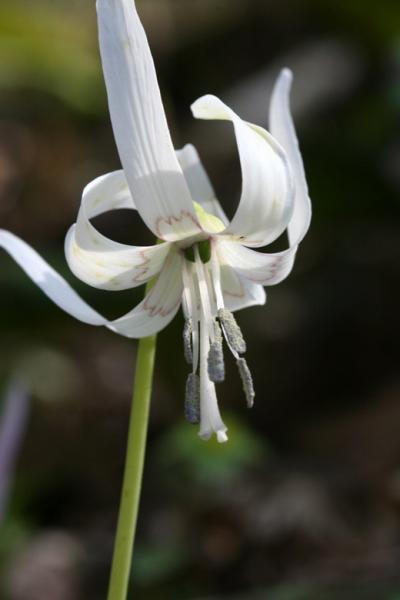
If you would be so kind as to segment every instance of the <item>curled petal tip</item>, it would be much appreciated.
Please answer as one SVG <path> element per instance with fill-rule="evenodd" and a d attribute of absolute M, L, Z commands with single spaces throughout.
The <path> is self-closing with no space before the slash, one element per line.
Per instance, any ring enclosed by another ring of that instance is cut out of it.
<path fill-rule="evenodd" d="M 192 113 L 195 118 L 204 119 L 212 119 L 225 118 L 226 108 L 221 101 L 215 96 L 211 94 L 206 95 L 202 96 L 192 103 L 191 108 Z M 216 110 L 220 109 L 221 114 L 216 117 Z"/>
<path fill-rule="evenodd" d="M 293 72 L 288 68 L 286 67 L 282 69 L 280 73 L 280 78 L 281 78 L 286 81 L 286 82 L 291 83 L 293 79 Z"/>
<path fill-rule="evenodd" d="M 280 90 L 280 92 L 286 95 L 289 94 L 293 79 L 293 74 L 290 69 L 285 67 L 280 72 L 276 80 L 275 89 Z"/>

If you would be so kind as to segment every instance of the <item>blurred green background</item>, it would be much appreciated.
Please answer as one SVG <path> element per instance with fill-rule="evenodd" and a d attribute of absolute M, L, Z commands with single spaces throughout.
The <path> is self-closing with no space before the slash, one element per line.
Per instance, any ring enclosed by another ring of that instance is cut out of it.
<path fill-rule="evenodd" d="M 268 99 L 273 81 L 282 65 L 294 69 L 292 104 L 307 172 L 314 212 L 312 227 L 299 252 L 294 271 L 288 280 L 269 291 L 268 306 L 249 309 L 238 316 L 249 345 L 248 357 L 258 393 L 253 411 L 246 410 L 234 364 L 228 361 L 228 378 L 219 391 L 220 405 L 230 429 L 230 442 L 223 446 L 198 440 L 197 430 L 184 422 L 182 405 L 186 371 L 181 346 L 181 316 L 160 335 L 151 422 L 131 598 L 138 600 L 373 600 L 400 600 L 400 416 L 399 341 L 400 33 L 399 2 L 384 0 L 138 0 L 137 4 L 152 47 L 175 147 L 191 142 L 197 146 L 227 212 L 232 216 L 240 194 L 240 171 L 232 132 L 227 124 L 192 121 L 188 105 L 203 93 L 217 93 L 246 119 L 267 127 Z M 6 600 L 102 600 L 105 596 L 120 489 L 136 343 L 71 320 L 43 296 L 3 252 L 0 257 L 0 381 L 4 399 L 11 378 L 22 374 L 29 383 L 31 399 L 27 423 L 18 454 L 8 506 L 0 526 L 0 598 Z M 0 7 L 0 226 L 25 238 L 101 312 L 116 318 L 141 298 L 142 289 L 111 294 L 88 288 L 69 273 L 63 255 L 63 237 L 77 215 L 82 187 L 93 177 L 120 167 L 111 131 L 98 53 L 94 2 L 73 0 L 2 0 Z M 137 217 L 126 213 L 104 217 L 96 223 L 108 235 L 120 241 L 142 244 L 151 240 Z"/>

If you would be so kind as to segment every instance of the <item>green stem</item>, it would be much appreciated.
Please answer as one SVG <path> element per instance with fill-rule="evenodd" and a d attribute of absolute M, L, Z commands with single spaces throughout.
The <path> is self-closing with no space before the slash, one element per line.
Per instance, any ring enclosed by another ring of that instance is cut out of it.
<path fill-rule="evenodd" d="M 126 600 L 128 588 L 140 497 L 147 435 L 149 413 L 156 348 L 156 335 L 140 339 L 138 347 L 135 381 L 134 383 L 125 468 L 124 472 L 121 499 L 112 565 L 108 595 L 108 600 Z"/>

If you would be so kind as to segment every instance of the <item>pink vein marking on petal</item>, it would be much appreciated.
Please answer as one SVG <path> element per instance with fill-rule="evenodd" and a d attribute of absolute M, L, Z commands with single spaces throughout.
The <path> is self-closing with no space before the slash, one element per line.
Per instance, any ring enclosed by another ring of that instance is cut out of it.
<path fill-rule="evenodd" d="M 238 298 L 243 298 L 245 295 L 245 291 L 244 286 L 242 281 L 236 273 L 235 274 L 236 278 L 237 276 L 237 282 L 239 283 L 241 291 L 238 293 L 236 293 L 228 289 L 224 288 L 223 289 L 223 293 Z"/>
<path fill-rule="evenodd" d="M 155 225 L 155 230 L 158 237 L 162 239 L 161 227 L 163 223 L 171 227 L 173 226 L 174 222 L 177 223 L 181 222 L 183 219 L 187 218 L 191 220 L 197 228 L 201 231 L 201 227 L 198 221 L 190 212 L 183 209 L 178 216 L 174 215 L 167 217 L 161 217 L 157 218 Z"/>
<path fill-rule="evenodd" d="M 275 276 L 279 268 L 285 261 L 285 260 L 289 260 L 287 256 L 276 257 L 274 264 L 273 262 L 268 268 L 268 273 L 270 277 L 271 277 Z M 262 281 L 265 280 L 265 273 L 263 273 L 261 277 L 253 276 L 245 276 L 250 280 L 256 282 Z"/>
<path fill-rule="evenodd" d="M 162 306 L 156 307 L 158 306 L 152 306 L 148 303 L 151 299 L 151 292 L 149 296 L 145 301 L 143 306 L 145 310 L 149 312 L 149 317 L 154 317 L 158 315 L 164 317 L 171 313 L 181 302 L 181 294 L 173 305 L 167 309 Z"/>
<path fill-rule="evenodd" d="M 141 269 L 135 276 L 133 279 L 133 282 L 142 282 L 148 272 L 150 263 L 151 263 L 151 256 L 147 256 L 148 249 L 143 249 L 139 253 L 143 260 L 143 262 L 135 266 L 140 269 Z"/>

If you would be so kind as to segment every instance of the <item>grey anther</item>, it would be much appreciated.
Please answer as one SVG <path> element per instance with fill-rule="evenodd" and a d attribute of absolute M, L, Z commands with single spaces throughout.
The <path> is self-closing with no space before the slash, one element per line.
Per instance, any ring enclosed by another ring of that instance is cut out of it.
<path fill-rule="evenodd" d="M 240 354 L 246 352 L 246 344 L 239 326 L 236 321 L 232 313 L 226 308 L 218 309 L 218 317 L 223 327 L 229 346 L 235 351 Z"/>
<path fill-rule="evenodd" d="M 192 319 L 186 319 L 185 322 L 183 332 L 184 354 L 185 359 L 188 364 L 192 364 L 193 362 L 192 340 L 193 324 Z"/>
<path fill-rule="evenodd" d="M 246 361 L 244 358 L 237 359 L 237 364 L 242 382 L 247 404 L 249 408 L 252 408 L 254 404 L 255 393 L 254 389 L 252 376 Z"/>
<path fill-rule="evenodd" d="M 214 340 L 211 344 L 208 356 L 208 374 L 211 381 L 217 383 L 224 381 L 225 377 L 225 369 L 223 351 L 223 339 L 220 325 L 216 320 L 214 323 Z"/>
<path fill-rule="evenodd" d="M 189 423 L 194 424 L 198 424 L 200 421 L 200 379 L 198 375 L 194 373 L 190 373 L 187 379 L 185 394 L 185 401 L 184 410 L 185 418 Z"/>

